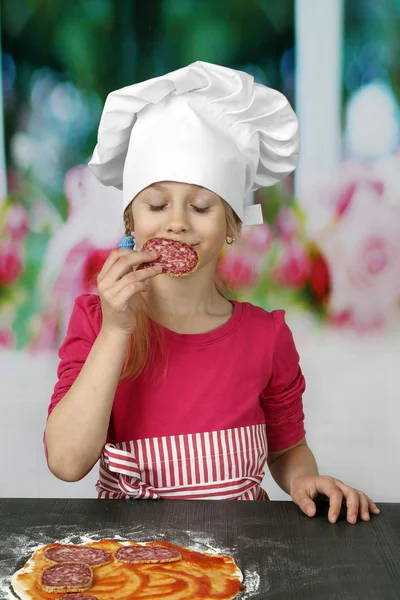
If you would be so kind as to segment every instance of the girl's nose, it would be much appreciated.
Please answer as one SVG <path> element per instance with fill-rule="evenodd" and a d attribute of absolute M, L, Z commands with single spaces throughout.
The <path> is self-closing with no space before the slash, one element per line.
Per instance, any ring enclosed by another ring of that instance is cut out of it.
<path fill-rule="evenodd" d="M 187 231 L 187 227 L 176 224 L 177 225 L 172 225 L 167 228 L 167 232 L 170 234 L 176 234 L 174 235 L 186 233 Z"/>
<path fill-rule="evenodd" d="M 180 211 L 172 215 L 168 220 L 166 227 L 167 231 L 175 234 L 180 233 L 186 232 L 189 228 L 187 220 L 185 213 Z"/>

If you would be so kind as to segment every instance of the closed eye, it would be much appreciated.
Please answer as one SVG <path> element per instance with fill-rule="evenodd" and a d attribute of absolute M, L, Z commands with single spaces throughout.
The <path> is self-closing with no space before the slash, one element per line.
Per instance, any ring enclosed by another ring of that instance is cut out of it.
<path fill-rule="evenodd" d="M 152 205 L 148 205 L 150 211 L 153 212 L 157 212 L 162 211 L 165 207 L 167 205 L 159 205 L 161 206 L 156 205 Z M 209 211 L 210 207 L 202 208 L 194 206 L 192 206 L 193 210 L 198 213 L 203 214 L 204 214 Z"/>

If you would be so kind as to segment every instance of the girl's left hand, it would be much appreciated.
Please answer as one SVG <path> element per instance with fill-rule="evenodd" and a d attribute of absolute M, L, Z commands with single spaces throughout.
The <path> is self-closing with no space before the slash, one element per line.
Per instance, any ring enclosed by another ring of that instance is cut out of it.
<path fill-rule="evenodd" d="M 291 483 L 290 494 L 294 503 L 298 505 L 305 514 L 311 517 L 316 514 L 316 506 L 313 501 L 320 493 L 328 496 L 330 505 L 328 518 L 331 523 L 335 523 L 341 509 L 343 498 L 346 498 L 347 512 L 347 521 L 352 524 L 356 524 L 358 514 L 365 521 L 370 521 L 370 512 L 379 515 L 380 511 L 372 500 L 363 492 L 352 488 L 348 486 L 341 481 L 328 476 L 299 476 Z"/>

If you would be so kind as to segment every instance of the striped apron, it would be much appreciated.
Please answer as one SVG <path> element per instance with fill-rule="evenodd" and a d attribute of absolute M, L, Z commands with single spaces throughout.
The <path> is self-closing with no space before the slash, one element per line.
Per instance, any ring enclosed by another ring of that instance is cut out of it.
<path fill-rule="evenodd" d="M 100 461 L 99 478 L 96 487 L 100 499 L 139 499 L 198 500 L 202 499 L 217 500 L 270 500 L 261 485 L 265 472 L 267 457 L 267 437 L 265 424 L 249 426 L 210 432 L 151 438 L 105 445 Z"/>

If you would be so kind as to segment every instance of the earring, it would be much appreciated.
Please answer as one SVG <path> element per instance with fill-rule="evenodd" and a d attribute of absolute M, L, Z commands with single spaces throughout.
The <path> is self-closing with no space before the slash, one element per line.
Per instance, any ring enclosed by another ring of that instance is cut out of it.
<path fill-rule="evenodd" d="M 233 237 L 227 236 L 226 238 L 226 242 L 229 246 L 230 245 L 235 241 L 235 238 Z M 229 240 L 231 241 L 228 241 Z"/>
<path fill-rule="evenodd" d="M 128 236 L 124 236 L 120 241 L 118 247 L 120 249 L 128 249 L 133 250 L 135 245 L 135 241 L 134 236 L 130 235 Z"/>

